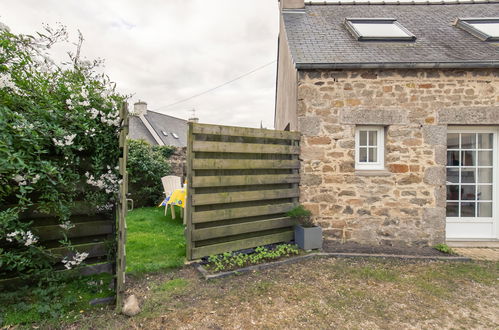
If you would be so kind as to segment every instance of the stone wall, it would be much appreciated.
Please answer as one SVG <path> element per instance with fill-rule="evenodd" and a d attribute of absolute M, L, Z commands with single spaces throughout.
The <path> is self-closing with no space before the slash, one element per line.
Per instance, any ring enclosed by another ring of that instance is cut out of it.
<path fill-rule="evenodd" d="M 186 171 L 186 147 L 182 147 L 180 148 L 176 148 L 175 152 L 172 154 L 168 161 L 171 167 L 171 175 L 179 176 L 180 177 L 181 177 L 183 181 L 185 179 Z"/>
<path fill-rule="evenodd" d="M 298 128 L 302 133 L 301 202 L 313 212 L 315 221 L 323 227 L 327 239 L 348 240 L 371 244 L 400 245 L 431 245 L 445 241 L 446 161 L 446 137 L 447 125 L 475 125 L 480 124 L 499 125 L 499 70 L 385 70 L 379 71 L 353 70 L 349 71 L 314 71 L 300 72 L 298 86 Z M 385 171 L 355 171 L 355 129 L 356 125 L 385 125 Z"/>

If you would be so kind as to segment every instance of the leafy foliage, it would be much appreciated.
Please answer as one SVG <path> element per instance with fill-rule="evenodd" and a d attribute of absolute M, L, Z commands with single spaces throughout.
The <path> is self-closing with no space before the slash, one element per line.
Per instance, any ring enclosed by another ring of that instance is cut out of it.
<path fill-rule="evenodd" d="M 452 250 L 451 246 L 450 248 L 447 244 L 439 244 L 434 247 L 434 248 L 439 251 L 443 253 L 450 254 L 457 254 Z"/>
<path fill-rule="evenodd" d="M 128 140 L 129 149 L 128 160 L 129 184 L 129 189 L 131 197 L 134 201 L 135 205 L 140 206 L 156 206 L 164 196 L 161 178 L 169 174 L 170 170 L 168 159 L 174 152 L 175 148 L 168 146 L 152 146 L 145 141 L 141 140 Z"/>
<path fill-rule="evenodd" d="M 300 205 L 287 212 L 287 216 L 292 218 L 297 219 L 300 224 L 305 227 L 312 227 L 315 225 L 312 220 L 311 218 L 312 214 L 309 210 L 305 209 L 304 206 Z"/>
<path fill-rule="evenodd" d="M 273 249 L 270 249 L 262 246 L 255 248 L 254 252 L 250 254 L 240 253 L 233 253 L 229 252 L 219 255 L 213 255 L 208 258 L 208 263 L 207 267 L 216 271 L 221 271 L 239 268 L 250 265 L 257 264 L 287 256 L 295 255 L 299 254 L 299 248 L 295 245 L 286 244 L 276 245 Z"/>
<path fill-rule="evenodd" d="M 30 207 L 41 213 L 57 216 L 65 227 L 70 225 L 68 221 L 76 199 L 82 199 L 90 203 L 100 210 L 112 210 L 114 196 L 118 189 L 117 170 L 119 151 L 117 135 L 120 129 L 119 108 L 125 97 L 117 93 L 114 85 L 107 76 L 97 73 L 100 61 L 89 61 L 79 58 L 83 39 L 81 35 L 75 52 L 69 54 L 69 61 L 56 64 L 47 51 L 56 43 L 67 40 L 67 33 L 64 27 L 54 29 L 47 27 L 35 36 L 13 34 L 4 26 L 0 26 L 0 205 L 7 206 L 0 208 L 0 276 L 48 276 L 54 260 L 39 245 L 38 239 L 29 231 L 30 223 L 22 222 L 18 217 Z"/>

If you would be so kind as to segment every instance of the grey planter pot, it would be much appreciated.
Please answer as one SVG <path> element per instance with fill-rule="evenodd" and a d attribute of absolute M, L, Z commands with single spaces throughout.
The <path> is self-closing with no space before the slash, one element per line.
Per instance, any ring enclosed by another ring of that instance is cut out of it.
<path fill-rule="evenodd" d="M 312 227 L 303 227 L 299 225 L 294 226 L 295 242 L 301 249 L 306 250 L 322 249 L 323 240 L 322 233 L 322 228 L 318 226 Z"/>

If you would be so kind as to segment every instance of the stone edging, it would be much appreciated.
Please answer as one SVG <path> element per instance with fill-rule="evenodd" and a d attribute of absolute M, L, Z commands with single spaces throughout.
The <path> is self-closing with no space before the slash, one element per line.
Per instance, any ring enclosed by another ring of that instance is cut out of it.
<path fill-rule="evenodd" d="M 375 254 L 353 253 L 337 253 L 318 252 L 305 255 L 294 257 L 279 261 L 250 266 L 231 271 L 223 272 L 214 274 L 210 274 L 200 263 L 194 264 L 194 266 L 206 280 L 221 278 L 257 270 L 280 266 L 286 264 L 290 264 L 315 257 L 349 258 L 382 258 L 406 260 L 425 260 L 448 261 L 467 262 L 471 261 L 471 258 L 458 256 L 454 257 L 450 256 L 449 257 L 443 256 L 423 256 L 401 255 Z"/>

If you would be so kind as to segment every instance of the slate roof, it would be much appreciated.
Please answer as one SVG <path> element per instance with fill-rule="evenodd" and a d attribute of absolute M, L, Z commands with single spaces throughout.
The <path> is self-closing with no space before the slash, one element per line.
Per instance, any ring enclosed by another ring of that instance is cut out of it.
<path fill-rule="evenodd" d="M 324 5 L 306 4 L 304 12 L 283 10 L 283 20 L 291 53 L 298 69 L 326 68 L 425 67 L 499 67 L 499 42 L 484 42 L 452 24 L 457 18 L 472 17 L 499 17 L 499 3 L 473 4 L 401 4 L 397 5 L 379 4 L 353 4 L 328 4 Z M 417 37 L 416 42 L 377 42 L 356 40 L 344 25 L 345 18 L 394 18 Z"/>
<path fill-rule="evenodd" d="M 148 110 L 144 116 L 148 123 L 149 123 L 165 145 L 179 147 L 186 147 L 187 143 L 187 134 L 188 128 L 187 121 L 182 119 Z M 129 121 L 129 137 L 132 139 L 143 139 L 151 144 L 156 145 L 156 141 L 145 125 L 138 116 L 130 116 Z M 175 138 L 172 133 L 175 133 L 179 138 Z M 164 132 L 168 135 L 164 136 L 163 132 Z"/>

